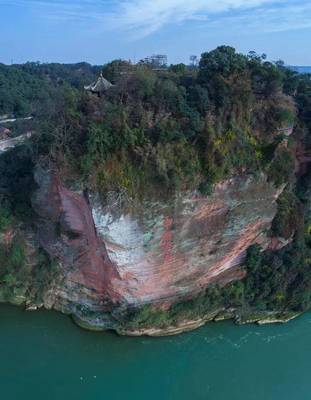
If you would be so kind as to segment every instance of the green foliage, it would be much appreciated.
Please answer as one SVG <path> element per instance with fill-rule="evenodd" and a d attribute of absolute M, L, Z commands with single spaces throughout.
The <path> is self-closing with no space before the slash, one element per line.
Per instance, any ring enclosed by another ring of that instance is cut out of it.
<path fill-rule="evenodd" d="M 245 296 L 250 305 L 258 310 L 258 307 L 270 310 L 284 310 L 303 311 L 311 306 L 311 281 L 310 248 L 306 246 L 302 240 L 296 237 L 295 241 L 289 246 L 277 252 L 268 252 L 264 253 L 249 272 L 245 282 Z"/>
<path fill-rule="evenodd" d="M 163 327 L 167 326 L 170 322 L 168 313 L 163 310 L 157 310 L 149 305 L 145 305 L 140 308 L 128 311 L 127 315 L 122 317 L 122 321 L 125 326 L 134 329 L 147 326 L 152 327 Z"/>
<path fill-rule="evenodd" d="M 250 247 L 247 252 L 247 258 L 245 263 L 248 270 L 251 271 L 257 269 L 261 262 L 262 258 L 261 249 L 259 245 L 254 245 Z"/>
<path fill-rule="evenodd" d="M 16 66 L 9 68 L 2 64 L 0 64 L 0 114 L 12 113 L 18 116 L 23 116 L 33 112 L 34 98 L 36 99 L 35 102 L 39 101 L 46 95 L 48 95 L 48 85 L 32 75 L 26 73 Z"/>
<path fill-rule="evenodd" d="M 277 151 L 275 156 L 272 162 L 268 168 L 268 175 L 270 179 L 274 182 L 276 186 L 280 186 L 292 180 L 295 168 L 295 160 L 293 154 L 291 150 L 285 147 L 280 147 Z"/>
<path fill-rule="evenodd" d="M 303 214 L 302 205 L 296 195 L 291 191 L 287 188 L 278 199 L 278 211 L 272 225 L 272 231 L 275 236 L 279 236 L 288 239 L 295 234 L 297 230 L 300 230 L 303 223 Z"/>
<path fill-rule="evenodd" d="M 185 64 L 181 63 L 173 65 L 171 65 L 168 69 L 178 75 L 184 75 L 187 71 L 187 66 Z"/>
<path fill-rule="evenodd" d="M 25 257 L 23 244 L 19 240 L 15 239 L 8 249 L 2 245 L 0 247 L 0 292 L 5 292 L 7 297 L 6 300 L 8 300 L 12 297 L 16 297 L 19 291 L 25 293 L 28 286 L 28 275 L 26 261 Z"/>
<path fill-rule="evenodd" d="M 4 231 L 11 226 L 13 222 L 13 218 L 12 214 L 8 208 L 4 206 L 1 206 L 0 209 L 0 232 L 3 231 Z"/>
<path fill-rule="evenodd" d="M 87 132 L 87 151 L 83 158 L 82 166 L 85 172 L 92 171 L 92 175 L 101 176 L 107 162 L 112 159 L 125 163 L 118 170 L 143 168 L 147 171 L 150 165 L 155 164 L 157 174 L 152 174 L 156 180 L 164 180 L 171 187 L 185 187 L 188 181 L 188 163 L 183 155 L 185 150 L 189 150 L 188 157 L 196 160 L 191 168 L 197 182 L 201 181 L 201 187 L 210 188 L 213 183 L 242 171 L 257 173 L 265 160 L 262 153 L 262 147 L 266 138 L 255 136 L 253 131 L 273 132 L 280 127 L 293 121 L 293 113 L 292 104 L 273 91 L 274 98 L 267 100 L 267 108 L 262 107 L 263 96 L 254 92 L 252 88 L 252 74 L 261 72 L 261 82 L 265 83 L 270 77 L 267 70 L 278 71 L 277 67 L 272 67 L 260 59 L 251 59 L 236 53 L 234 49 L 227 47 L 221 47 L 202 56 L 198 78 L 181 65 L 171 66 L 166 74 L 160 75 L 143 65 L 131 66 L 131 73 L 123 73 L 116 81 L 116 85 L 107 95 L 98 112 L 102 117 L 90 122 Z M 176 167 L 176 160 L 173 155 L 173 148 L 180 150 L 183 159 L 180 167 Z M 125 69 L 117 61 L 108 65 L 105 71 Z M 285 164 L 280 156 L 280 165 L 285 168 Z M 181 184 L 175 185 L 177 174 Z M 279 80 L 280 74 L 274 79 Z M 173 168 L 167 166 L 174 164 Z"/>
<path fill-rule="evenodd" d="M 117 81 L 119 77 L 123 74 L 121 73 L 129 72 L 133 69 L 131 64 L 129 62 L 122 60 L 115 60 L 103 66 L 102 72 L 106 79 L 111 82 L 113 83 Z"/>
<path fill-rule="evenodd" d="M 105 77 L 115 84 L 101 99 L 81 91 L 83 85 L 94 81 L 100 68 L 83 63 L 75 65 L 27 63 L 21 66 L 0 66 L 0 86 L 3 90 L 3 112 L 14 112 L 15 105 L 8 99 L 15 93 L 25 93 L 17 99 L 24 102 L 35 117 L 28 128 L 40 133 L 32 138 L 34 160 L 45 154 L 63 169 L 79 175 L 81 169 L 86 180 L 92 182 L 98 187 L 99 182 L 108 182 L 102 179 L 107 163 L 121 163 L 117 169 L 128 175 L 125 170 L 134 171 L 145 169 L 144 175 L 156 182 L 164 180 L 169 187 L 184 188 L 191 181 L 188 177 L 190 169 L 195 174 L 194 180 L 209 190 L 213 183 L 242 172 L 255 173 L 261 169 L 266 161 L 262 148 L 273 142 L 273 136 L 279 128 L 290 126 L 294 123 L 296 115 L 293 103 L 282 91 L 283 87 L 287 95 L 294 86 L 300 97 L 299 103 L 306 105 L 308 97 L 303 94 L 309 84 L 289 72 L 283 65 L 265 62 L 265 57 L 252 53 L 248 56 L 241 55 L 229 46 L 221 46 L 214 50 L 203 54 L 198 71 L 181 64 L 173 65 L 164 71 L 154 71 L 144 64 L 132 65 L 125 61 L 117 60 L 105 65 L 102 70 Z M 270 175 L 279 185 L 283 175 L 288 179 L 289 158 L 284 152 L 276 159 Z M 181 151 L 182 161 L 178 166 L 176 151 Z M 126 187 L 139 187 L 139 182 L 134 182 Z M 274 176 L 274 170 L 282 171 Z M 188 157 L 195 161 L 186 162 Z M 126 189 L 118 184 L 120 190 Z"/>
<path fill-rule="evenodd" d="M 284 126 L 286 127 L 291 126 L 293 125 L 295 121 L 295 117 L 294 110 L 284 107 L 280 106 L 282 107 L 276 107 L 276 109 L 274 115 L 275 121 L 278 125 L 279 126 Z"/>
<path fill-rule="evenodd" d="M 203 53 L 201 58 L 200 65 L 200 72 L 199 79 L 204 82 L 208 82 L 211 78 L 212 79 L 216 76 L 220 76 L 227 79 L 230 75 L 241 72 L 245 69 L 247 62 L 247 58 L 243 55 L 236 53 L 235 49 L 231 47 L 227 46 L 221 46 L 216 49 L 212 51 L 207 53 Z"/>
<path fill-rule="evenodd" d="M 13 243 L 10 254 L 9 263 L 14 269 L 18 269 L 22 268 L 25 262 L 25 256 L 23 247 L 18 243 Z"/>
<path fill-rule="evenodd" d="M 12 243 L 6 245 L 1 242 L 0 249 L 0 302 L 5 301 L 20 304 L 29 300 L 36 303 L 41 303 L 48 287 L 52 284 L 59 274 L 58 269 L 58 264 L 51 260 L 47 254 L 41 249 L 32 253 L 31 260 L 27 254 L 27 249 L 30 245 L 25 242 L 21 234 L 15 236 Z"/>
<path fill-rule="evenodd" d="M 31 209 L 30 198 L 32 191 L 34 188 L 33 171 L 32 150 L 26 146 L 19 146 L 1 155 L 0 160 L 0 168 L 1 172 L 0 181 L 1 200 L 2 208 L 2 222 L 5 226 L 13 216 L 15 216 L 22 219 L 31 216 Z"/>

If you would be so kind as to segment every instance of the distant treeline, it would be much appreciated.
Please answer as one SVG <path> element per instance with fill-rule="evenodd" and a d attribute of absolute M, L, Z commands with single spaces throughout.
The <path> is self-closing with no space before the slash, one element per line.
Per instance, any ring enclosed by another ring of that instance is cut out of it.
<path fill-rule="evenodd" d="M 33 62 L 29 62 L 25 64 L 6 66 L 8 65 L 0 64 L 0 115 L 9 113 L 18 116 L 23 116 L 30 113 L 35 113 L 41 102 L 46 104 L 47 100 L 54 97 L 58 88 L 65 84 L 77 89 L 82 89 L 84 84 L 97 76 L 101 67 L 92 66 L 86 63 L 70 64 L 59 64 L 55 63 L 47 64 L 42 64 Z"/>

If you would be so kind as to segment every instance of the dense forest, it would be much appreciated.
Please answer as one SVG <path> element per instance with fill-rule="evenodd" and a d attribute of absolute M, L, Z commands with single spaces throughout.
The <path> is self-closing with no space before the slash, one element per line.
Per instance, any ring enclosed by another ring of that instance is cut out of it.
<path fill-rule="evenodd" d="M 221 47 L 211 52 L 203 54 L 198 68 L 190 68 L 182 64 L 155 71 L 149 66 L 143 63 L 135 65 L 120 61 L 115 61 L 103 67 L 103 73 L 114 85 L 103 98 L 91 96 L 80 88 L 95 79 L 98 69 L 84 64 L 63 66 L 55 64 L 42 65 L 30 63 L 20 66 L 0 67 L 0 114 L 13 113 L 19 115 L 33 114 L 32 129 L 40 133 L 35 138 L 37 156 L 47 155 L 65 168 L 74 171 L 91 180 L 95 188 L 103 193 L 113 185 L 117 190 L 126 189 L 131 195 L 142 192 L 138 188 L 148 186 L 149 181 L 171 189 L 198 187 L 207 192 L 213 183 L 244 170 L 254 173 L 262 168 L 273 174 L 280 170 L 280 176 L 272 177 L 280 182 L 287 179 L 290 173 L 291 151 L 281 150 L 277 160 L 272 160 L 273 148 L 281 138 L 282 128 L 293 127 L 297 110 L 291 96 L 300 96 L 299 90 L 303 90 L 304 78 L 285 68 L 281 64 L 276 65 L 253 53 L 246 56 L 237 53 L 231 47 Z M 278 168 L 271 167 L 271 162 L 278 163 Z"/>
<path fill-rule="evenodd" d="M 232 47 L 222 46 L 212 51 L 203 53 L 198 67 L 190 67 L 183 64 L 171 65 L 156 70 L 147 63 L 132 64 L 118 59 L 101 67 L 93 67 L 85 63 L 69 65 L 30 63 L 10 66 L 0 65 L 0 115 L 33 116 L 32 120 L 11 128 L 20 132 L 26 129 L 34 132 L 32 139 L 19 148 L 0 156 L 1 177 L 0 182 L 0 230 L 15 221 L 29 219 L 29 197 L 33 188 L 32 173 L 34 165 L 46 160 L 57 165 L 65 180 L 78 182 L 81 186 L 100 193 L 103 199 L 112 190 L 139 201 L 150 196 L 170 196 L 177 191 L 196 190 L 207 196 L 216 182 L 237 175 L 266 173 L 278 188 L 285 183 L 286 188 L 279 200 L 279 209 L 271 229 L 274 234 L 288 239 L 292 236 L 292 242 L 282 250 L 263 252 L 256 246 L 249 249 L 245 267 L 248 273 L 244 280 L 221 289 L 217 287 L 209 288 L 197 298 L 156 316 L 149 310 L 144 310 L 132 320 L 138 325 L 149 319 L 160 325 L 188 311 L 200 314 L 217 304 L 260 310 L 305 310 L 311 306 L 311 223 L 310 206 L 311 174 L 307 171 L 295 174 L 295 158 L 298 143 L 307 153 L 311 147 L 311 76 L 290 70 L 281 62 L 272 63 L 254 52 L 244 55 L 237 53 Z M 114 85 L 102 97 L 86 92 L 83 87 L 97 79 L 100 71 Z M 14 247 L 12 253 L 1 256 L 7 266 L 0 265 L 0 277 L 5 275 L 13 258 L 14 269 L 20 268 Z M 293 129 L 293 134 L 288 137 L 287 132 Z"/>

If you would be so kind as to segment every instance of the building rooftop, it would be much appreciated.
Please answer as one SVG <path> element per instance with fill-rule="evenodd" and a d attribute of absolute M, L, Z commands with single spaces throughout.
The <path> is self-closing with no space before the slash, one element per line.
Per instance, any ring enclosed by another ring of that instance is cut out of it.
<path fill-rule="evenodd" d="M 108 80 L 103 77 L 102 73 L 101 73 L 98 79 L 98 80 L 87 86 L 84 86 L 84 89 L 93 93 L 101 94 L 105 92 L 110 89 L 113 85 Z"/>

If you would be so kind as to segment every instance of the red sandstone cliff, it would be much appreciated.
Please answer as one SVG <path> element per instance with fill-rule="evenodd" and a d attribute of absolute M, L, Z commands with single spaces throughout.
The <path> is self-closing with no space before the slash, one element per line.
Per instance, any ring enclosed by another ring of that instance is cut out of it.
<path fill-rule="evenodd" d="M 39 187 L 32 199 L 33 206 L 40 218 L 38 224 L 39 228 L 38 232 L 40 244 L 52 258 L 58 260 L 62 268 L 64 287 L 59 292 L 69 301 L 92 301 L 99 309 L 106 310 L 105 303 L 118 303 L 121 299 L 114 289 L 114 281 L 119 279 L 116 268 L 109 258 L 104 244 L 99 241 L 97 235 L 93 220 L 91 209 L 86 198 L 80 194 L 67 190 L 61 183 L 57 172 L 53 171 L 46 173 L 40 169 L 35 174 L 35 179 Z"/>
<path fill-rule="evenodd" d="M 239 267 L 243 262 L 248 247 L 256 242 L 268 247 L 270 240 L 266 235 L 276 211 L 276 199 L 280 193 L 263 176 L 256 178 L 245 176 L 229 180 L 217 185 L 211 196 L 205 197 L 192 193 L 177 197 L 169 204 L 151 201 L 129 210 L 115 210 L 113 204 L 106 204 L 104 208 L 93 204 L 93 217 L 91 206 L 84 196 L 66 189 L 61 183 L 57 172 L 38 170 L 34 176 L 39 187 L 33 197 L 33 207 L 38 215 L 38 228 L 40 243 L 50 256 L 58 260 L 63 278 L 57 288 L 46 296 L 45 306 L 76 314 L 80 321 L 99 328 L 114 328 L 113 312 L 149 303 L 161 308 L 197 294 L 213 282 L 223 285 L 233 280 L 244 278 L 244 273 Z"/>
<path fill-rule="evenodd" d="M 126 300 L 127 304 L 138 304 L 152 302 L 170 303 L 179 298 L 199 292 L 210 283 L 220 280 L 224 282 L 241 278 L 241 271 L 237 268 L 243 261 L 248 247 L 256 242 L 265 247 L 271 242 L 266 233 L 276 212 L 276 200 L 280 193 L 262 176 L 256 180 L 248 175 L 218 184 L 211 196 L 203 197 L 195 193 L 189 193 L 173 200 L 171 205 L 157 202 L 149 202 L 136 209 L 114 213 L 113 207 L 95 207 L 93 212 L 96 226 L 99 234 L 106 245 L 110 258 L 114 261 L 122 283 L 116 289 Z"/>

